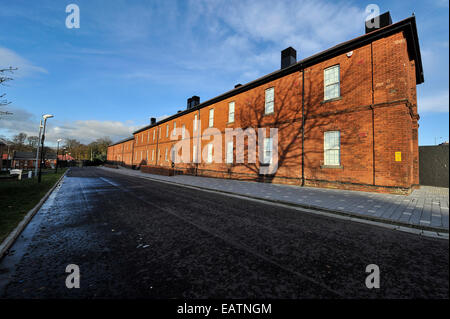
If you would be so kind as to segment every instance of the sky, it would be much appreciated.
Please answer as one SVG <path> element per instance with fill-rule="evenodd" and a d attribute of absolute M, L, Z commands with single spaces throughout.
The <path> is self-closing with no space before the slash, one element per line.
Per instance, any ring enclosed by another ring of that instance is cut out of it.
<path fill-rule="evenodd" d="M 186 108 L 186 98 L 197 94 L 204 101 L 230 90 L 238 83 L 244 84 L 278 69 L 280 64 L 280 51 L 292 45 L 297 51 L 297 60 L 302 59 L 340 43 L 364 34 L 365 8 L 372 3 L 378 5 L 381 12 L 390 11 L 394 23 L 415 14 L 417 23 L 424 70 L 425 82 L 418 86 L 419 134 L 419 145 L 431 145 L 449 140 L 449 0 L 413 1 L 356 1 L 292 0 L 284 1 L 254 0 L 181 1 L 169 0 L 156 1 L 56 0 L 0 0 L 0 67 L 18 67 L 7 86 L 0 87 L 0 94 L 5 93 L 11 104 L 0 109 L 14 114 L 0 118 L 0 135 L 9 138 L 20 132 L 37 136 L 41 114 L 51 113 L 56 117 L 48 120 L 47 140 L 51 145 L 59 138 L 75 138 L 86 144 L 105 135 L 114 141 L 130 136 L 134 130 L 148 124 L 150 117 L 163 118 Z M 66 28 L 66 6 L 72 3 L 78 5 L 80 12 L 80 28 Z"/>

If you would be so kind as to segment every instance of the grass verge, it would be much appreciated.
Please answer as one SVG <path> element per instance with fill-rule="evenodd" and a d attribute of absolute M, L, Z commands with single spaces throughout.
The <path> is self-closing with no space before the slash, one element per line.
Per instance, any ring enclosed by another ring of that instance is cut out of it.
<path fill-rule="evenodd" d="M 30 179 L 24 178 L 20 181 L 16 180 L 0 180 L 0 244 L 8 235 L 22 220 L 27 213 L 31 209 L 39 202 L 58 180 L 65 171 L 67 169 L 63 168 L 58 170 L 57 175 L 53 172 L 42 175 L 42 180 L 40 184 L 37 182 L 37 178 Z"/>

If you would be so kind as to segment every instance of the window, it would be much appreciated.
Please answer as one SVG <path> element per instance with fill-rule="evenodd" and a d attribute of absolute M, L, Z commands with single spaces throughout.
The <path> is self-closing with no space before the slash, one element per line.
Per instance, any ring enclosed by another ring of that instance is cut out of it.
<path fill-rule="evenodd" d="M 171 149 L 171 162 L 175 162 L 175 149 L 173 146 Z"/>
<path fill-rule="evenodd" d="M 150 140 L 150 131 L 148 131 L 147 138 L 147 144 Z"/>
<path fill-rule="evenodd" d="M 143 143 L 144 138 L 144 134 L 142 134 L 141 137 L 141 142 Z"/>
<path fill-rule="evenodd" d="M 166 147 L 165 152 L 165 160 L 168 161 L 168 150 Z"/>
<path fill-rule="evenodd" d="M 233 141 L 229 141 L 228 143 L 227 141 L 226 159 L 226 163 L 233 163 Z"/>
<path fill-rule="evenodd" d="M 154 161 L 154 148 L 152 151 L 152 155 L 151 160 Z"/>
<path fill-rule="evenodd" d="M 234 121 L 235 106 L 235 102 L 230 102 L 229 104 L 229 108 L 228 121 L 229 123 L 233 123 Z"/>
<path fill-rule="evenodd" d="M 212 163 L 213 145 L 212 143 L 211 143 L 207 145 L 207 161 L 208 163 Z"/>
<path fill-rule="evenodd" d="M 160 155 L 160 149 L 158 149 L 158 153 L 157 162 L 159 160 L 161 156 Z"/>
<path fill-rule="evenodd" d="M 274 87 L 265 90 L 265 114 L 269 114 L 274 112 Z"/>
<path fill-rule="evenodd" d="M 209 112 L 209 127 L 213 127 L 214 123 L 214 109 L 210 109 Z"/>
<path fill-rule="evenodd" d="M 148 150 L 146 150 L 146 161 L 148 161 Z"/>
<path fill-rule="evenodd" d="M 182 139 L 186 138 L 185 137 L 185 126 L 183 123 L 182 128 Z"/>
<path fill-rule="evenodd" d="M 161 137 L 161 127 L 159 127 L 159 135 L 158 135 L 160 139 Z"/>
<path fill-rule="evenodd" d="M 324 100 L 327 100 L 339 97 L 340 95 L 340 69 L 339 65 L 335 65 L 337 66 L 330 67 L 324 70 Z"/>
<path fill-rule="evenodd" d="M 340 164 L 340 131 L 329 131 L 324 133 L 324 164 L 326 165 L 339 166 Z"/>
<path fill-rule="evenodd" d="M 193 162 L 196 163 L 197 161 L 197 148 L 195 144 L 193 147 Z"/>
<path fill-rule="evenodd" d="M 174 137 L 176 133 L 176 122 L 174 122 L 173 126 L 174 126 L 172 134 Z"/>
<path fill-rule="evenodd" d="M 197 114 L 195 114 L 194 117 L 194 131 L 198 130 L 197 129 Z"/>
<path fill-rule="evenodd" d="M 153 142 L 155 139 L 155 134 L 156 136 L 155 132 L 156 134 L 156 128 L 153 132 Z"/>
<path fill-rule="evenodd" d="M 169 137 L 169 126 L 167 123 L 166 128 L 166 137 Z"/>
<path fill-rule="evenodd" d="M 272 158 L 273 152 L 272 154 L 273 144 L 273 138 L 269 137 L 270 138 L 264 138 L 264 150 L 263 159 L 263 163 L 268 164 L 272 163 Z"/>

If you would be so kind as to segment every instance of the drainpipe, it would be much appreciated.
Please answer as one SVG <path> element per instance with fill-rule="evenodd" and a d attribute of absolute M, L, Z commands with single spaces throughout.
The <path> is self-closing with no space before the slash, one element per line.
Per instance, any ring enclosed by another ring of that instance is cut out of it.
<path fill-rule="evenodd" d="M 304 70 L 303 65 L 301 69 L 302 75 L 302 127 L 301 131 L 302 137 L 302 144 L 301 169 L 301 176 L 302 181 L 301 182 L 301 186 L 303 186 L 305 185 L 304 166 L 304 127 L 305 125 L 304 112 Z"/>
<path fill-rule="evenodd" d="M 159 156 L 159 136 L 160 128 L 159 124 L 156 128 L 157 131 L 156 132 L 157 140 L 155 152 L 156 157 L 156 161 L 155 166 L 159 165 L 158 164 Z"/>
<path fill-rule="evenodd" d="M 134 145 L 136 140 L 135 139 L 134 134 L 133 136 L 132 150 L 131 155 L 131 168 L 133 168 L 134 158 Z"/>
<path fill-rule="evenodd" d="M 371 107 L 372 117 L 372 149 L 373 175 L 373 185 L 375 185 L 375 138 L 374 117 L 374 75 L 373 54 L 373 43 L 371 43 L 371 66 L 372 96 L 372 103 Z"/>
<path fill-rule="evenodd" d="M 123 166 L 124 160 L 124 150 L 126 142 L 122 144 L 122 155 L 121 162 L 121 166 Z"/>
<path fill-rule="evenodd" d="M 201 151 L 199 148 L 199 141 L 200 135 L 199 133 L 201 129 L 201 124 L 199 125 L 197 125 L 197 144 L 196 155 L 195 172 L 195 176 L 199 175 L 198 174 L 198 158 L 199 150 L 201 155 Z M 201 123 L 200 118 L 200 111 L 198 108 L 197 113 L 197 119 L 198 123 Z"/>

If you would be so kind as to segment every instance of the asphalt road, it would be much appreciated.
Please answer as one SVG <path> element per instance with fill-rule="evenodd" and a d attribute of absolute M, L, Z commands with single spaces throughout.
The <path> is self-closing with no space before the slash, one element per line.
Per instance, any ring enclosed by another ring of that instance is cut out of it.
<path fill-rule="evenodd" d="M 26 229 L 9 254 L 0 263 L 0 297 L 6 298 L 309 298 L 449 298 L 449 248 L 446 240 L 428 238 L 369 225 L 335 219 L 287 208 L 127 176 L 96 168 L 73 168 Z M 365 267 L 370 264 L 377 264 L 381 270 L 380 289 L 367 289 Z M 65 285 L 67 264 L 79 265 L 81 277 L 80 289 L 68 289 Z"/>

